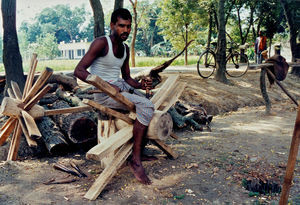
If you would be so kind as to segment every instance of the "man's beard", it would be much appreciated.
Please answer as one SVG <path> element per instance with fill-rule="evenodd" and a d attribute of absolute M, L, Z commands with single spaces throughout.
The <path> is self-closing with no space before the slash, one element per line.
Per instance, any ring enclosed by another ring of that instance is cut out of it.
<path fill-rule="evenodd" d="M 122 39 L 124 41 L 126 41 L 129 35 L 129 33 L 125 32 L 123 33 L 119 36 L 121 40 Z"/>

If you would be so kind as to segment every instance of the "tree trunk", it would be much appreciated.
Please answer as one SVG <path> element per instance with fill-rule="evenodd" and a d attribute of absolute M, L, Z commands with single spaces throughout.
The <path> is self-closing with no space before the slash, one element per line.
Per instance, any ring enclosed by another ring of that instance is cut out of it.
<path fill-rule="evenodd" d="M 225 25 L 225 19 L 224 4 L 225 0 L 219 0 L 219 4 L 218 15 L 219 16 L 218 21 L 219 28 L 218 31 L 218 43 L 216 57 L 216 61 L 217 71 L 215 75 L 215 79 L 218 81 L 225 83 L 228 83 L 228 81 L 225 74 L 226 66 L 226 44 Z"/>
<path fill-rule="evenodd" d="M 133 67 L 137 66 L 135 64 L 135 44 L 137 32 L 138 23 L 137 22 L 137 13 L 136 9 L 137 5 L 137 0 L 134 1 L 130 0 L 130 2 L 132 5 L 134 15 L 133 16 L 134 26 L 133 30 L 133 34 L 130 48 L 131 62 L 131 66 Z"/>
<path fill-rule="evenodd" d="M 185 46 L 187 46 L 188 42 L 188 24 L 185 25 L 186 29 L 185 27 L 186 30 L 185 41 Z M 189 65 L 188 64 L 188 49 L 185 49 L 185 66 Z"/>
<path fill-rule="evenodd" d="M 296 9 L 300 8 L 298 7 L 297 6 L 297 2 L 295 1 L 290 2 L 290 3 L 285 0 L 280 0 L 282 6 L 284 10 L 285 16 L 288 23 L 290 34 L 290 42 L 292 57 L 292 62 L 296 62 L 296 58 L 300 58 L 300 54 L 296 52 L 300 50 L 298 47 L 300 46 L 300 44 L 297 44 L 297 37 L 300 31 L 300 23 L 299 16 L 297 19 L 296 13 Z"/>
<path fill-rule="evenodd" d="M 16 29 L 16 0 L 2 0 L 2 7 L 3 29 L 4 30 L 3 37 L 3 61 L 5 69 L 6 76 L 6 80 L 5 93 L 6 93 L 8 87 L 11 87 L 10 82 L 12 80 L 18 83 L 19 87 L 23 91 L 25 83 L 25 78 L 23 72 L 22 62 L 22 58 L 20 52 L 18 43 L 18 39 Z"/>
<path fill-rule="evenodd" d="M 115 0 L 114 6 L 114 10 L 118 9 L 119 8 L 123 8 L 124 0 Z"/>
<path fill-rule="evenodd" d="M 211 39 L 212 29 L 212 25 L 213 21 L 212 12 L 210 8 L 209 10 L 209 28 L 208 33 L 207 44 L 207 48 L 210 48 Z"/>
<path fill-rule="evenodd" d="M 94 38 L 105 35 L 104 24 L 104 15 L 102 5 L 100 1 L 101 0 L 90 0 L 90 4 L 92 8 L 94 17 Z"/>

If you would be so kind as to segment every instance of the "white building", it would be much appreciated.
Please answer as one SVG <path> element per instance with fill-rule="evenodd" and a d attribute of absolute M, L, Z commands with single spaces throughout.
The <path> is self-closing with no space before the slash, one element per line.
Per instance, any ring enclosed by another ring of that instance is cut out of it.
<path fill-rule="evenodd" d="M 63 41 L 58 45 L 58 49 L 60 50 L 62 59 L 81 59 L 85 54 L 89 48 L 90 44 L 91 43 L 86 41 L 88 40 L 82 40 L 79 42 L 75 42 L 75 40 L 74 39 L 72 43 L 66 43 Z"/>

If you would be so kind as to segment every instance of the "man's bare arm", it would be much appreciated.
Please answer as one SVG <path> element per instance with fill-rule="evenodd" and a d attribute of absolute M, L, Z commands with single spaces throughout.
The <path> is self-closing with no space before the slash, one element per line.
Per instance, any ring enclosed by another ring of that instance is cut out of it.
<path fill-rule="evenodd" d="M 87 77 L 90 73 L 87 70 L 87 69 L 93 62 L 97 57 L 105 55 L 106 39 L 104 38 L 97 38 L 99 39 L 95 39 L 91 45 L 88 51 L 80 61 L 76 67 L 74 71 L 74 76 L 85 82 Z"/>

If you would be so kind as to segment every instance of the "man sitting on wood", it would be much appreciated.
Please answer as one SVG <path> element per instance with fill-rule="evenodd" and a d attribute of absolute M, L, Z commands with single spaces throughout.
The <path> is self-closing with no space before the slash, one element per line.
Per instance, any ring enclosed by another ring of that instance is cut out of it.
<path fill-rule="evenodd" d="M 111 35 L 97 38 L 93 41 L 88 51 L 75 68 L 74 75 L 80 79 L 86 82 L 88 75 L 96 75 L 106 81 L 130 101 L 135 104 L 137 119 L 134 123 L 133 130 L 133 137 L 134 141 L 132 158 L 129 164 L 134 175 L 142 184 L 151 184 L 150 180 L 147 176 L 141 162 L 141 156 L 144 143 L 143 140 L 146 135 L 148 126 L 153 116 L 154 110 L 154 106 L 152 102 L 139 94 L 133 89 L 141 89 L 145 90 L 152 86 L 152 81 L 142 80 L 140 83 L 131 78 L 129 66 L 129 48 L 124 42 L 129 36 L 131 29 L 132 16 L 128 10 L 122 8 L 114 11 L 111 17 L 111 21 L 110 25 L 111 31 Z M 94 93 L 94 99 L 100 104 L 111 108 L 120 109 L 127 109 L 124 105 L 120 104 L 104 93 Z M 86 69 L 90 67 L 90 74 Z M 122 78 L 120 78 L 120 74 L 122 74 Z"/>

